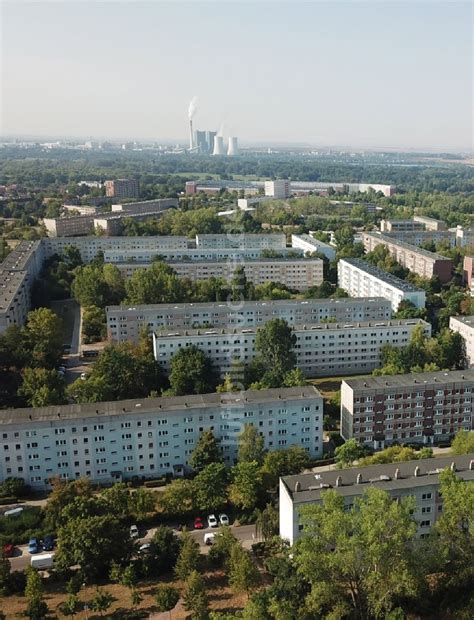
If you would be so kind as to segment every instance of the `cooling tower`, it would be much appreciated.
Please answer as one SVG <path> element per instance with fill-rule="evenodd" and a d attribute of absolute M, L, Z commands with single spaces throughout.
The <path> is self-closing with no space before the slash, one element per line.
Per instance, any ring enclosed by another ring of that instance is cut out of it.
<path fill-rule="evenodd" d="M 237 137 L 229 137 L 228 147 L 227 154 L 229 156 L 234 156 L 238 154 L 238 144 Z"/>
<path fill-rule="evenodd" d="M 213 156 L 214 155 L 225 155 L 225 150 L 223 137 L 221 136 L 214 136 Z"/>

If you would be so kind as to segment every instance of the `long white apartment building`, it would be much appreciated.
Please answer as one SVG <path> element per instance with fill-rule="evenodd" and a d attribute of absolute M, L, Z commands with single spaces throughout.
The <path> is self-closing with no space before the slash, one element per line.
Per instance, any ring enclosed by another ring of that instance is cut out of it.
<path fill-rule="evenodd" d="M 35 490 L 49 489 L 51 479 L 58 476 L 65 481 L 86 477 L 97 483 L 105 483 L 134 477 L 153 478 L 170 473 L 178 477 L 189 470 L 189 460 L 202 431 L 212 429 L 220 444 L 226 464 L 234 464 L 237 457 L 239 435 L 247 424 L 254 425 L 264 439 L 265 449 L 278 450 L 294 445 L 304 447 L 312 457 L 322 457 L 323 425 L 323 400 L 319 392 L 312 386 L 293 388 L 173 397 L 7 410 L 0 411 L 0 430 L 2 441 L 0 456 L 0 482 L 11 476 L 22 478 Z"/>
<path fill-rule="evenodd" d="M 331 489 L 344 498 L 344 505 L 347 510 L 352 509 L 356 501 L 363 499 L 363 495 L 369 487 L 375 487 L 388 493 L 395 502 L 408 497 L 415 498 L 416 505 L 413 517 L 418 524 L 417 537 L 425 537 L 437 519 L 442 513 L 443 500 L 441 495 L 439 474 L 447 468 L 455 472 L 457 478 L 470 483 L 474 482 L 474 454 L 459 456 L 448 456 L 403 462 L 329 471 L 317 469 L 313 472 L 280 478 L 279 495 L 279 535 L 293 544 L 304 532 L 302 515 L 304 506 L 321 505 L 326 490 Z"/>
<path fill-rule="evenodd" d="M 335 259 L 336 255 L 336 251 L 335 247 L 323 242 L 308 234 L 304 234 L 298 235 L 292 234 L 291 241 L 292 248 L 303 250 L 305 254 L 308 253 L 318 252 L 323 254 L 330 261 Z"/>
<path fill-rule="evenodd" d="M 426 301 L 425 291 L 391 274 L 380 269 L 361 259 L 351 258 L 338 260 L 338 285 L 353 297 L 380 296 L 390 301 L 393 311 L 396 312 L 401 301 L 409 301 L 419 308 L 424 308 Z"/>
<path fill-rule="evenodd" d="M 208 261 L 213 262 L 233 260 L 237 261 L 254 260 L 261 258 L 266 249 L 264 248 L 247 248 L 237 249 L 233 248 L 209 249 L 197 247 L 199 248 L 181 249 L 160 249 L 159 253 L 155 250 L 125 250 L 118 248 L 114 250 L 108 250 L 104 252 L 104 258 L 105 262 L 114 263 L 125 263 L 130 262 L 145 263 L 149 263 L 157 256 L 167 262 L 184 261 L 182 262 L 201 261 Z M 303 256 L 303 251 L 290 248 L 282 248 L 277 251 L 280 258 L 284 258 L 288 255 L 292 257 L 296 254 Z"/>
<path fill-rule="evenodd" d="M 158 210 L 164 210 L 170 208 L 176 208 L 179 206 L 179 202 L 177 198 L 164 198 L 162 199 L 157 199 L 142 201 L 129 202 L 111 205 L 111 209 L 112 213 L 116 212 L 118 214 L 127 212 L 128 213 L 147 213 Z"/>
<path fill-rule="evenodd" d="M 399 320 L 358 322 L 344 324 L 326 323 L 293 326 L 293 331 L 296 337 L 295 350 L 297 367 L 308 377 L 368 373 L 381 365 L 381 349 L 386 344 L 398 347 L 407 346 L 415 328 L 420 324 L 427 337 L 431 335 L 431 325 L 421 319 Z M 181 349 L 194 345 L 203 351 L 211 358 L 221 375 L 235 371 L 236 366 L 248 364 L 256 357 L 255 344 L 258 327 L 230 329 L 196 329 L 169 331 L 161 331 L 153 333 L 153 347 L 155 359 L 169 372 L 172 357 Z"/>
<path fill-rule="evenodd" d="M 168 263 L 174 270 L 179 277 L 188 278 L 192 281 L 206 280 L 212 277 L 231 281 L 237 268 L 243 266 L 248 280 L 256 285 L 263 284 L 270 281 L 281 283 L 291 290 L 304 291 L 312 287 L 321 285 L 323 281 L 323 260 L 316 258 L 293 258 L 243 259 L 241 254 L 235 254 L 235 260 L 231 259 L 227 261 L 196 261 L 192 262 L 178 261 Z M 117 267 L 125 277 L 131 277 L 137 269 L 149 268 L 150 263 L 116 263 Z"/>
<path fill-rule="evenodd" d="M 450 317 L 449 325 L 450 329 L 460 334 L 463 339 L 465 353 L 467 365 L 469 367 L 474 367 L 474 316 L 461 316 Z"/>
<path fill-rule="evenodd" d="M 196 247 L 203 249 L 244 248 L 257 249 L 255 248 L 280 250 L 286 248 L 286 235 L 282 233 L 270 233 L 262 234 L 252 233 L 232 234 L 200 234 L 196 235 Z"/>
<path fill-rule="evenodd" d="M 254 301 L 203 303 L 164 304 L 128 306 L 110 306 L 106 308 L 108 339 L 113 342 L 137 342 L 143 329 L 153 332 L 163 329 L 182 329 L 204 327 L 251 327 L 260 326 L 274 318 L 284 319 L 291 325 L 317 323 L 326 321 L 347 322 L 379 320 L 387 320 L 391 318 L 391 303 L 383 298 L 376 298 L 344 298 L 293 300 Z"/>
<path fill-rule="evenodd" d="M 460 430 L 474 430 L 473 400 L 474 384 L 474 370 L 462 371 L 441 371 L 373 377 L 358 377 L 345 379 L 341 386 L 341 435 L 345 440 L 354 439 L 375 449 L 381 449 L 395 442 L 429 444 L 450 439 Z"/>
<path fill-rule="evenodd" d="M 12 325 L 20 326 L 24 324 L 27 314 L 31 307 L 31 300 L 30 295 L 33 284 L 41 269 L 45 256 L 44 249 L 40 241 L 22 241 L 11 251 L 0 265 L 0 334 Z"/>

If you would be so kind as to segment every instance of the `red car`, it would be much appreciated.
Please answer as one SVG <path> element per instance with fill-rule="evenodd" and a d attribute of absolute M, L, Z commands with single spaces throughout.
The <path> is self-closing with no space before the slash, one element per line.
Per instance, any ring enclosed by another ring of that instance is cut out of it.
<path fill-rule="evenodd" d="M 3 556 L 7 558 L 12 557 L 14 552 L 14 545 L 10 543 L 3 545 Z"/>
<path fill-rule="evenodd" d="M 204 529 L 204 525 L 201 517 L 196 517 L 194 521 L 194 529 L 199 529 L 197 530 Z"/>

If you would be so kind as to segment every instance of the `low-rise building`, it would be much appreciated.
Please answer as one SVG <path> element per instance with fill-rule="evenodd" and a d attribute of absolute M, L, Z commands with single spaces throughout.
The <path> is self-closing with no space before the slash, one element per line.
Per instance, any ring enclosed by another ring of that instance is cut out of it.
<path fill-rule="evenodd" d="M 418 524 L 417 537 L 426 536 L 441 513 L 443 500 L 441 495 L 439 474 L 447 468 L 455 472 L 458 479 L 468 482 L 474 482 L 474 454 L 442 457 L 330 471 L 316 470 L 311 473 L 280 477 L 279 494 L 279 535 L 293 544 L 302 533 L 301 510 L 304 506 L 317 505 L 322 503 L 326 491 L 331 488 L 344 498 L 344 505 L 348 510 L 352 508 L 357 500 L 362 500 L 368 488 L 374 487 L 386 491 L 396 502 L 408 497 L 415 498 L 416 506 L 413 516 Z"/>
<path fill-rule="evenodd" d="M 431 252 L 396 239 L 377 233 L 371 233 L 363 232 L 362 239 L 366 252 L 372 252 L 378 245 L 382 244 L 386 246 L 389 252 L 400 264 L 414 273 L 426 278 L 431 278 L 436 275 L 442 283 L 446 283 L 452 278 L 453 265 L 452 260 L 445 257 L 439 254 Z"/>
<path fill-rule="evenodd" d="M 450 317 L 449 325 L 450 329 L 460 334 L 463 339 L 467 366 L 470 367 L 474 366 L 474 316 L 460 316 Z"/>
<path fill-rule="evenodd" d="M 309 254 L 316 252 L 321 253 L 330 261 L 334 260 L 336 256 L 336 248 L 327 243 L 325 243 L 310 235 L 306 234 L 296 235 L 292 233 L 291 240 L 292 248 L 300 249 Z"/>
<path fill-rule="evenodd" d="M 157 213 L 163 210 L 166 210 L 170 208 L 177 208 L 179 204 L 178 198 L 164 198 L 162 199 L 158 199 L 143 201 L 138 201 L 116 204 L 112 204 L 111 209 L 113 213 L 120 213 L 124 212 L 135 213 L 148 213 L 152 212 Z"/>
<path fill-rule="evenodd" d="M 296 365 L 307 377 L 357 374 L 369 372 L 380 366 L 382 347 L 387 344 L 397 347 L 407 346 L 414 330 L 421 325 L 426 336 L 431 336 L 431 326 L 421 319 L 399 320 L 359 322 L 343 324 L 326 323 L 294 326 L 293 330 L 296 340 L 294 351 L 296 355 Z M 193 345 L 205 352 L 211 358 L 221 375 L 234 372 L 237 367 L 248 364 L 255 358 L 255 343 L 258 328 L 214 329 L 197 329 L 153 332 L 153 347 L 155 359 L 169 372 L 172 357 L 180 350 Z"/>
<path fill-rule="evenodd" d="M 180 278 L 188 278 L 192 281 L 206 280 L 213 277 L 224 279 L 227 283 L 231 281 L 237 268 L 244 267 L 245 274 L 248 281 L 256 285 L 264 284 L 268 282 L 279 282 L 291 290 L 304 291 L 312 287 L 321 285 L 323 281 L 323 260 L 316 258 L 266 258 L 251 260 L 242 258 L 241 254 L 235 254 L 235 260 L 213 262 L 209 260 L 192 262 L 178 261 L 168 263 Z M 131 277 L 137 269 L 149 268 L 150 263 L 116 263 L 117 267 L 125 277 Z"/>
<path fill-rule="evenodd" d="M 409 301 L 419 308 L 425 308 L 426 296 L 425 291 L 414 286 L 408 282 L 380 269 L 361 259 L 351 258 L 338 260 L 338 285 L 353 297 L 376 296 L 383 297 L 390 301 L 393 312 L 397 311 L 401 301 Z"/>
<path fill-rule="evenodd" d="M 113 342 L 138 342 L 139 336 L 143 329 L 150 331 L 195 328 L 206 326 L 211 328 L 256 327 L 263 325 L 270 319 L 279 318 L 286 320 L 290 325 L 316 324 L 328 321 L 342 323 L 366 321 L 388 320 L 391 316 L 391 304 L 387 299 L 379 298 L 344 298 L 293 300 L 254 301 L 230 302 L 138 305 L 132 307 L 122 306 L 110 306 L 106 308 L 108 338 Z"/>
<path fill-rule="evenodd" d="M 445 221 L 440 220 L 433 218 L 425 216 L 417 216 L 419 215 L 413 217 L 413 221 L 420 223 L 424 225 L 425 230 L 440 231 L 447 229 L 447 225 Z"/>
<path fill-rule="evenodd" d="M 226 465 L 234 464 L 237 458 L 239 435 L 247 424 L 253 424 L 263 438 L 266 450 L 277 450 L 296 445 L 305 448 L 313 459 L 322 456 L 323 424 L 323 400 L 319 392 L 312 386 L 303 387 L 145 399 L 4 410 L 0 411 L 0 431 L 2 435 L 2 449 L 0 455 L 0 482 L 11 476 L 21 478 L 35 490 L 49 489 L 51 479 L 58 476 L 63 480 L 73 480 L 85 476 L 94 482 L 104 484 L 123 479 L 157 477 L 166 474 L 181 475 L 189 470 L 189 460 L 202 432 L 210 428 L 219 442 Z"/>
<path fill-rule="evenodd" d="M 474 430 L 472 406 L 474 385 L 474 370 L 445 371 L 356 378 L 343 380 L 341 387 L 341 434 L 345 440 L 354 438 L 359 442 L 380 450 L 393 442 L 430 444 L 451 438 L 460 430 Z"/>

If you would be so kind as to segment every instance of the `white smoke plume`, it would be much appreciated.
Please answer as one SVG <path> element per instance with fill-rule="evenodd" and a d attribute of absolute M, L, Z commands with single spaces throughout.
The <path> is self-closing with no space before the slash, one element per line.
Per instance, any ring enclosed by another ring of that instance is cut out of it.
<path fill-rule="evenodd" d="M 195 114 L 197 109 L 198 99 L 195 95 L 189 104 L 188 111 L 188 116 L 190 120 L 192 119 Z"/>

